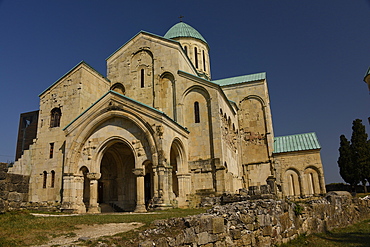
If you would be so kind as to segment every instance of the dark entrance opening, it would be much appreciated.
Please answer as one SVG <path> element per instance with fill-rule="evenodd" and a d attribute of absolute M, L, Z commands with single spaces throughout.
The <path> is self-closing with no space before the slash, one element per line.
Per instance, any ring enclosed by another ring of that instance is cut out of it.
<path fill-rule="evenodd" d="M 98 182 L 98 198 L 102 212 L 125 211 L 134 211 L 136 204 L 136 178 L 132 171 L 135 167 L 135 162 L 134 155 L 130 147 L 126 144 L 122 142 L 115 142 L 104 153 L 101 163 L 101 177 Z"/>

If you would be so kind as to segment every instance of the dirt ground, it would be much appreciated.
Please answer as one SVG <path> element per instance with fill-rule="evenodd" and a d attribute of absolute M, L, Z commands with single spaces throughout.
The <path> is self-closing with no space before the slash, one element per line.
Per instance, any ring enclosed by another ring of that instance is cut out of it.
<path fill-rule="evenodd" d="M 61 246 L 74 246 L 83 243 L 83 241 L 96 239 L 102 236 L 111 236 L 120 233 L 132 230 L 133 229 L 141 227 L 144 223 L 132 222 L 130 223 L 112 223 L 106 224 L 84 225 L 77 225 L 77 230 L 73 231 L 73 236 L 63 236 L 52 239 L 51 241 L 44 245 L 33 246 L 38 247 Z M 35 216 L 47 216 L 43 215 L 38 214 Z"/>

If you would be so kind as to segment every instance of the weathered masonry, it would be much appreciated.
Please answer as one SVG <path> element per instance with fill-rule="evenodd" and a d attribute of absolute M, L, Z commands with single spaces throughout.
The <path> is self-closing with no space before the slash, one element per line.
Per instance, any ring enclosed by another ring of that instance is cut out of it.
<path fill-rule="evenodd" d="M 105 209 L 143 212 L 149 208 L 186 207 L 193 205 L 204 196 L 238 193 L 240 189 L 258 191 L 265 190 L 278 196 L 302 197 L 325 193 L 324 178 L 320 155 L 320 146 L 314 133 L 296 135 L 283 139 L 274 137 L 266 73 L 258 73 L 212 81 L 209 53 L 209 44 L 199 32 L 184 22 L 175 25 L 163 36 L 141 31 L 107 58 L 107 76 L 102 75 L 83 61 L 78 64 L 40 94 L 40 107 L 38 111 L 22 114 L 19 130 L 16 161 L 9 173 L 29 176 L 28 201 L 33 204 L 49 202 L 59 203 L 62 211 L 98 213 Z"/>

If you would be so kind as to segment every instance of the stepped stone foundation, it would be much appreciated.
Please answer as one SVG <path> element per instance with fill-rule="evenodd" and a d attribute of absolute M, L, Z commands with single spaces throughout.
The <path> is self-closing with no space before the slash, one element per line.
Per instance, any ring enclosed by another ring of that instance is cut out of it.
<path fill-rule="evenodd" d="M 177 218 L 165 220 L 159 220 L 155 222 L 156 228 L 144 231 L 140 236 L 139 246 L 145 247 L 150 246 L 158 246 L 162 247 L 173 246 L 204 246 L 209 247 L 232 246 L 270 246 L 287 242 L 304 233 L 308 234 L 322 232 L 338 227 L 343 227 L 364 219 L 370 217 L 370 200 L 363 200 L 354 198 L 347 192 L 330 192 L 324 198 L 303 202 L 289 202 L 271 199 L 261 199 L 238 202 L 214 207 L 204 214 L 182 218 Z M 172 237 L 163 237 L 167 235 Z"/>

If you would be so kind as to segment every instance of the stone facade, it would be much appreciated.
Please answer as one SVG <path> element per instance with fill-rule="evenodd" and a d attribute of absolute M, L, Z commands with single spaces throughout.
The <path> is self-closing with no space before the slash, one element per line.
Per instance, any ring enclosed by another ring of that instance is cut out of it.
<path fill-rule="evenodd" d="M 274 138 L 266 74 L 261 73 L 212 81 L 211 75 L 208 44 L 198 32 L 187 24 L 181 23 L 183 27 L 189 30 L 190 35 L 181 35 L 182 29 L 173 29 L 175 35 L 160 36 L 141 31 L 107 58 L 107 77 L 103 76 L 86 63 L 82 61 L 39 95 L 40 99 L 36 136 L 8 172 L 30 177 L 28 200 L 31 204 L 60 203 L 62 211 L 100 213 L 100 204 L 108 204 L 117 210 L 143 212 L 149 207 L 160 209 L 171 207 L 193 207 L 204 196 L 217 196 L 227 193 L 236 194 L 241 189 L 267 188 L 271 193 L 283 196 L 288 194 L 284 186 L 285 180 L 281 176 L 288 167 L 302 168 L 292 160 L 290 166 L 281 161 L 277 167 L 274 161 Z M 317 156 L 309 166 L 321 171 L 323 179 L 321 160 Z M 326 191 L 305 192 L 306 187 L 302 186 L 301 195 L 321 193 Z"/>
<path fill-rule="evenodd" d="M 319 150 L 309 150 L 307 151 L 302 151 L 276 154 L 274 155 L 276 167 L 278 167 L 277 179 L 279 184 L 285 187 L 280 190 L 285 191 L 285 195 L 286 195 L 292 198 L 297 197 L 318 195 L 323 193 L 326 190 L 323 186 L 325 185 L 323 171 L 321 164 L 321 159 Z"/>

